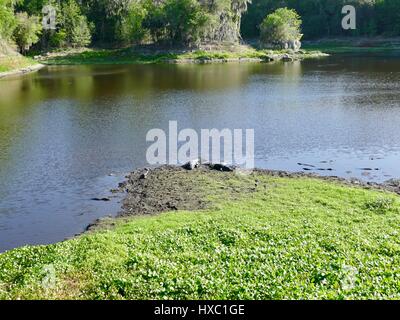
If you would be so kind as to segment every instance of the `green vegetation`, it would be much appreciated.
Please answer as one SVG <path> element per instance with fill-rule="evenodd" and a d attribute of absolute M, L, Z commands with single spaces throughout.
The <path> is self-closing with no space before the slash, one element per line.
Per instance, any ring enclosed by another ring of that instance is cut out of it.
<path fill-rule="evenodd" d="M 75 65 L 98 64 L 149 64 L 171 62 L 210 62 L 214 61 L 221 62 L 237 61 L 239 59 L 260 59 L 264 61 L 269 61 L 270 59 L 279 60 L 286 54 L 290 54 L 293 58 L 304 59 L 321 57 L 326 55 L 319 51 L 313 50 L 302 51 L 295 54 L 289 50 L 257 50 L 253 48 L 246 47 L 246 49 L 236 51 L 220 50 L 208 51 L 200 50 L 178 53 L 170 53 L 166 50 L 165 53 L 158 53 L 154 54 L 147 52 L 136 51 L 129 49 L 101 50 L 102 49 L 94 50 L 89 49 L 82 51 L 76 52 L 72 50 L 55 54 L 45 58 L 41 62 L 48 65 Z"/>
<path fill-rule="evenodd" d="M 291 9 L 283 8 L 279 8 L 274 12 L 268 15 L 263 21 L 260 26 L 260 41 L 264 44 L 282 45 L 282 43 L 287 43 L 291 41 L 296 41 L 300 40 L 302 36 L 301 31 L 301 21 L 300 17 L 295 10 Z"/>
<path fill-rule="evenodd" d="M 52 45 L 57 45 L 61 47 L 84 47 L 90 44 L 91 40 L 91 31 L 86 17 L 82 15 L 81 10 L 77 3 L 73 0 L 68 0 L 61 5 L 62 14 L 60 18 L 60 29 L 52 39 L 54 41 Z"/>
<path fill-rule="evenodd" d="M 7 72 L 20 69 L 29 67 L 33 65 L 37 64 L 37 62 L 30 58 L 28 58 L 21 56 L 10 56 L 6 57 L 0 57 L 0 72 Z"/>
<path fill-rule="evenodd" d="M 337 53 L 356 54 L 360 53 L 365 54 L 377 54 L 382 53 L 386 55 L 391 53 L 397 54 L 400 48 L 400 42 L 396 39 L 374 38 L 376 39 L 364 38 L 356 38 L 354 39 L 326 39 L 315 42 L 307 43 L 303 43 L 303 48 L 307 50 L 313 50 L 320 51 L 333 54 Z"/>
<path fill-rule="evenodd" d="M 241 30 L 244 37 L 254 38 L 259 36 L 260 31 L 258 27 L 262 22 L 267 14 L 271 13 L 278 8 L 286 7 L 296 10 L 303 20 L 302 31 L 306 39 L 341 37 L 380 36 L 391 37 L 400 35 L 400 22 L 399 18 L 400 8 L 400 1 L 396 0 L 347 0 L 349 1 L 338 0 L 253 0 L 251 5 L 243 17 Z M 342 19 L 344 15 L 341 13 L 343 5 L 352 5 L 356 8 L 357 20 L 357 28 L 354 30 L 343 30 L 341 24 Z"/>
<path fill-rule="evenodd" d="M 352 37 L 371 36 L 395 37 L 400 35 L 400 25 L 397 15 L 400 10 L 400 3 L 396 0 L 353 0 L 347 3 L 355 6 L 357 13 L 357 30 L 343 30 L 341 26 L 343 0 L 279 0 L 219 0 L 215 1 L 181 0 L 156 1 L 150 0 L 69 0 L 61 2 L 54 0 L 0 0 L 0 40 L 18 44 L 21 52 L 30 51 L 30 55 L 48 51 L 54 52 L 89 46 L 120 48 L 115 50 L 103 51 L 95 50 L 89 53 L 47 59 L 49 63 L 107 63 L 144 63 L 164 61 L 170 59 L 184 59 L 209 60 L 216 56 L 222 56 L 234 59 L 254 56 L 263 58 L 266 54 L 262 52 L 242 53 L 232 52 L 228 50 L 210 49 L 208 54 L 201 50 L 209 46 L 213 48 L 222 44 L 238 45 L 242 36 L 259 38 L 261 47 L 275 49 L 292 49 L 296 51 L 300 46 L 299 41 L 302 37 L 306 40 L 317 38 L 349 37 L 349 46 L 327 45 L 329 52 L 375 51 L 372 46 L 356 48 L 351 42 Z M 136 45 L 150 45 L 166 48 L 179 48 L 194 49 L 194 53 L 182 54 L 168 53 L 166 49 L 160 53 L 140 53 L 140 50 L 130 50 L 120 49 Z M 57 10 L 55 30 L 41 30 L 39 23 L 43 15 L 43 7 L 50 4 Z M 324 44 L 315 44 L 306 48 L 319 50 L 324 49 Z M 115 59 L 111 58 L 110 54 L 116 54 Z M 87 62 L 80 61 L 87 57 Z"/>
<path fill-rule="evenodd" d="M 49 298 L 64 299 L 303 299 L 392 299 L 400 297 L 398 278 L 400 263 L 400 201 L 397 195 L 386 192 L 368 190 L 311 178 L 282 178 L 259 173 L 248 175 L 196 173 L 186 173 L 193 182 L 203 186 L 203 194 L 196 193 L 196 197 L 206 197 L 212 204 L 207 210 L 192 212 L 172 212 L 150 217 L 141 217 L 112 220 L 103 223 L 103 227 L 68 241 L 52 245 L 19 248 L 0 255 L 0 298 L 7 299 Z M 248 188 L 248 193 L 236 192 Z"/>
<path fill-rule="evenodd" d="M 398 17 L 400 10 L 400 2 L 396 0 L 352 0 L 345 3 L 341 0 L 255 0 L 251 1 L 247 0 L 171 0 L 163 1 L 141 0 L 70 0 L 61 2 L 54 0 L 0 0 L 0 38 L 9 41 L 15 41 L 14 29 L 17 25 L 17 15 L 24 13 L 31 17 L 43 17 L 42 8 L 49 4 L 55 8 L 57 13 L 55 30 L 44 30 L 33 49 L 41 51 L 60 48 L 85 46 L 90 44 L 99 46 L 116 47 L 134 44 L 160 43 L 178 46 L 197 46 L 201 43 L 218 43 L 225 42 L 238 43 L 242 37 L 257 38 L 261 35 L 262 39 L 286 38 L 290 28 L 298 38 L 300 34 L 298 16 L 291 17 L 278 14 L 286 12 L 288 14 L 294 10 L 302 17 L 302 32 L 305 39 L 328 37 L 377 36 L 400 36 L 400 23 Z M 357 30 L 343 30 L 341 26 L 343 15 L 341 11 L 344 4 L 355 5 L 357 14 Z M 287 18 L 294 23 L 288 28 L 284 28 L 282 22 Z"/>
<path fill-rule="evenodd" d="M 13 33 L 13 31 L 16 25 L 16 20 L 13 9 L 11 0 L 0 0 L 0 40 L 7 40 L 11 38 Z"/>
<path fill-rule="evenodd" d="M 87 46 L 92 41 L 97 44 L 118 45 L 157 42 L 183 46 L 192 46 L 204 42 L 217 41 L 239 42 L 240 36 L 241 15 L 247 10 L 248 0 L 220 0 L 216 1 L 178 0 L 157 1 L 149 0 L 69 0 L 62 3 L 54 0 L 1 0 L 0 5 L 9 25 L 13 23 L 13 15 L 21 13 L 38 16 L 42 16 L 42 8 L 49 5 L 55 8 L 57 13 L 55 30 L 45 30 L 37 49 L 51 49 L 69 46 Z M 0 27 L 1 36 L 5 39 L 12 39 L 11 35 L 4 33 L 5 28 Z"/>
<path fill-rule="evenodd" d="M 17 23 L 16 24 L 13 35 L 15 41 L 18 46 L 21 53 L 24 53 L 29 50 L 32 45 L 33 44 L 39 41 L 39 36 L 42 30 L 42 26 L 37 16 L 30 16 L 25 12 L 20 12 L 22 13 L 17 13 L 16 18 Z"/>

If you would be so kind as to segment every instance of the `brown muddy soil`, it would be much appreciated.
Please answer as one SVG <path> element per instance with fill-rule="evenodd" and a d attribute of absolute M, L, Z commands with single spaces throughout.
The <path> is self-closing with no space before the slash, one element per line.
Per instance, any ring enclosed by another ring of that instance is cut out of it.
<path fill-rule="evenodd" d="M 266 189 L 270 186 L 260 182 L 260 176 L 274 176 L 290 178 L 316 178 L 343 184 L 348 186 L 389 191 L 400 195 L 400 180 L 391 180 L 382 184 L 366 182 L 356 179 L 346 179 L 333 176 L 327 177 L 311 173 L 296 173 L 259 169 L 255 169 L 251 171 L 236 169 L 228 172 L 216 170 L 208 165 L 204 165 L 192 170 L 188 170 L 181 167 L 167 165 L 149 169 L 139 169 L 127 175 L 125 182 L 120 183 L 119 188 L 111 191 L 116 193 L 125 192 L 125 197 L 122 203 L 122 211 L 118 214 L 118 218 L 142 215 L 152 215 L 164 212 L 178 210 L 191 211 L 209 208 L 213 203 L 212 199 L 218 199 L 224 201 L 234 201 L 261 188 Z M 93 230 L 100 228 L 108 227 L 114 224 L 113 219 L 98 219 L 86 229 Z"/>
<path fill-rule="evenodd" d="M 211 169 L 209 166 L 203 165 L 193 170 L 188 170 L 181 167 L 173 166 L 163 166 L 149 170 L 143 169 L 130 173 L 127 177 L 127 181 L 121 184 L 119 190 L 126 192 L 126 196 L 123 202 L 122 211 L 119 216 L 155 214 L 166 211 L 177 210 L 196 210 L 208 208 L 211 204 L 209 197 L 220 194 L 225 197 L 233 199 L 243 193 L 248 193 L 254 190 L 246 185 L 231 184 L 230 180 L 234 177 L 237 172 L 224 172 Z"/>
<path fill-rule="evenodd" d="M 325 177 L 308 173 L 295 173 L 258 169 L 251 171 L 240 170 L 236 169 L 230 172 L 224 172 L 213 169 L 208 165 L 203 165 L 193 170 L 189 170 L 175 166 L 162 166 L 152 169 L 140 169 L 129 174 L 126 181 L 120 184 L 119 191 L 127 192 L 123 204 L 120 216 L 155 214 L 166 211 L 177 210 L 193 210 L 206 209 L 211 203 L 208 198 L 219 194 L 229 200 L 233 200 L 243 194 L 254 192 L 259 185 L 257 177 L 261 175 L 276 176 L 292 178 L 305 177 L 311 177 L 330 181 L 334 181 L 351 186 L 357 186 L 369 189 L 377 189 L 390 191 L 400 194 L 400 181 L 392 180 L 382 184 L 361 181 L 357 179 L 349 180 L 337 177 Z M 238 179 L 239 174 L 242 178 Z M 236 183 L 242 181 L 245 183 Z"/>

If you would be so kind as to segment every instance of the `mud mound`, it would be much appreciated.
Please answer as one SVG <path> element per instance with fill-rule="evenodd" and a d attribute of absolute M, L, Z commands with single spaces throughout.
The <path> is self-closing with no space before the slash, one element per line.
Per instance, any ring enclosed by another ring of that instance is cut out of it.
<path fill-rule="evenodd" d="M 314 178 L 338 183 L 349 186 L 370 189 L 390 191 L 400 195 L 400 180 L 390 180 L 385 183 L 364 182 L 357 179 L 346 179 L 334 176 L 320 176 L 316 174 L 300 172 L 294 173 L 283 171 L 260 169 L 255 169 L 251 171 L 236 168 L 231 171 L 224 170 L 218 166 L 202 165 L 192 170 L 188 170 L 181 167 L 166 165 L 151 169 L 140 169 L 131 173 L 126 176 L 127 180 L 119 184 L 119 188 L 111 191 L 125 193 L 122 210 L 117 217 L 121 218 L 138 215 L 151 215 L 169 211 L 180 210 L 191 211 L 211 208 L 221 202 L 238 200 L 261 189 L 267 191 L 269 187 L 262 176 L 293 178 Z M 88 226 L 86 230 L 91 231 L 96 229 L 113 227 L 115 221 L 110 217 L 97 220 Z"/>
<path fill-rule="evenodd" d="M 194 170 L 187 170 L 183 168 L 174 166 L 163 166 L 149 170 L 143 169 L 133 172 L 127 176 L 127 181 L 120 184 L 119 191 L 123 191 L 127 193 L 126 197 L 123 202 L 121 216 L 133 215 L 154 214 L 167 211 L 180 210 L 198 210 L 208 208 L 212 203 L 209 197 L 221 197 L 225 199 L 234 199 L 243 194 L 255 191 L 255 188 L 249 187 L 249 184 L 244 184 L 230 183 L 230 179 L 235 180 L 236 172 L 225 172 L 213 169 L 204 165 Z"/>
<path fill-rule="evenodd" d="M 121 216 L 156 214 L 162 212 L 177 210 L 197 210 L 209 208 L 213 203 L 210 198 L 216 199 L 216 197 L 225 201 L 236 200 L 247 194 L 254 192 L 260 187 L 266 188 L 268 187 L 259 185 L 258 177 L 262 175 L 286 177 L 290 178 L 309 177 L 338 182 L 346 185 L 362 187 L 368 189 L 377 189 L 400 193 L 400 181 L 389 181 L 384 184 L 368 183 L 355 179 L 348 180 L 337 177 L 323 177 L 315 174 L 301 173 L 292 173 L 281 171 L 263 170 L 257 169 L 244 175 L 237 170 L 226 172 L 206 165 L 202 165 L 194 170 L 187 170 L 181 167 L 173 166 L 162 166 L 152 169 L 141 169 L 129 174 L 126 181 L 120 184 L 118 191 L 126 192 L 126 196 L 123 202 Z"/>

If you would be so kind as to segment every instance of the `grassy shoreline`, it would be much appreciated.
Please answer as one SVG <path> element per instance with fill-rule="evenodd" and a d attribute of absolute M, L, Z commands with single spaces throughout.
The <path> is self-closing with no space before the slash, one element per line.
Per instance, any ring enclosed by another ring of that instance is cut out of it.
<path fill-rule="evenodd" d="M 161 170 L 150 173 L 145 181 L 138 181 L 146 191 L 150 187 L 190 184 L 193 188 L 186 192 L 189 198 L 206 199 L 208 206 L 200 210 L 174 210 L 157 215 L 127 217 L 105 221 L 99 228 L 70 240 L 48 246 L 28 246 L 0 254 L 0 299 L 384 299 L 399 298 L 398 275 L 400 263 L 400 226 L 400 197 L 393 193 L 362 188 L 310 177 L 293 177 L 274 175 L 257 171 L 251 174 L 225 173 L 216 171 L 172 169 L 165 172 Z"/>
<path fill-rule="evenodd" d="M 24 57 L 20 55 L 14 55 L 12 56 L 4 56 L 0 57 L 0 77 L 5 74 L 8 73 L 18 72 L 20 70 L 29 68 L 38 64 L 38 62 L 33 59 L 28 57 Z"/>
<path fill-rule="evenodd" d="M 317 58 L 327 56 L 324 53 L 312 50 L 295 53 L 288 51 L 259 50 L 251 48 L 237 51 L 221 50 L 213 50 L 209 51 L 201 50 L 175 52 L 166 50 L 143 51 L 130 49 L 89 49 L 56 53 L 51 53 L 40 58 L 41 62 L 47 65 L 77 65 L 100 64 L 145 64 L 168 63 L 217 63 L 240 62 L 261 62 L 278 61 L 283 59 L 296 60 L 311 58 Z"/>
<path fill-rule="evenodd" d="M 398 52 L 400 48 L 400 38 L 358 38 L 352 39 L 340 38 L 338 39 L 322 39 L 314 41 L 305 41 L 302 50 L 296 53 L 289 50 L 264 50 L 246 45 L 236 46 L 232 48 L 224 47 L 208 50 L 186 50 L 147 48 L 99 49 L 94 48 L 72 49 L 61 51 L 51 52 L 35 58 L 18 56 L 14 57 L 4 57 L 0 62 L 0 73 L 16 71 L 40 63 L 47 65 L 74 65 L 119 64 L 153 64 L 162 63 L 185 64 L 227 63 L 232 62 L 255 62 L 290 61 L 321 58 L 333 54 L 365 54 Z"/>
<path fill-rule="evenodd" d="M 222 46 L 206 50 L 171 49 L 152 47 L 138 47 L 119 49 L 80 49 L 49 53 L 40 58 L 44 64 L 51 65 L 108 64 L 144 64 L 167 63 L 218 63 L 241 62 L 267 62 L 285 60 L 290 61 L 325 57 L 331 54 L 353 54 L 386 53 L 395 52 L 400 49 L 400 38 L 378 38 L 352 38 L 322 39 L 314 41 L 305 41 L 302 50 L 296 53 L 289 50 L 269 50 L 258 49 L 254 46 L 248 45 Z"/>

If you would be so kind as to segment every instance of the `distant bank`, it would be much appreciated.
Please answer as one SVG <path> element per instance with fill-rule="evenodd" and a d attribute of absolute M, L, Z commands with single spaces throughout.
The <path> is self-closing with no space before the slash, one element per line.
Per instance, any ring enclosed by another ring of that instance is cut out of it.
<path fill-rule="evenodd" d="M 36 59 L 42 63 L 49 65 L 65 65 L 108 64 L 143 64 L 166 63 L 173 63 L 177 64 L 190 63 L 204 64 L 209 63 L 227 63 L 238 62 L 238 63 L 251 62 L 292 61 L 313 58 L 318 58 L 327 56 L 328 55 L 316 50 L 301 50 L 297 52 L 290 50 L 262 50 L 246 45 L 235 45 L 231 46 L 222 46 L 198 49 L 146 47 L 145 46 L 119 49 L 83 49 L 49 53 L 36 57 Z"/>
<path fill-rule="evenodd" d="M 381 37 L 367 38 L 363 37 L 357 38 L 327 38 L 303 42 L 303 47 L 297 52 L 290 50 L 270 50 L 257 48 L 256 41 L 248 40 L 248 44 L 234 45 L 204 46 L 198 49 L 160 47 L 151 45 L 116 49 L 105 49 L 91 48 L 69 49 L 41 54 L 31 58 L 27 58 L 9 50 L 5 53 L 0 51 L 0 78 L 12 74 L 24 73 L 37 70 L 43 67 L 37 64 L 50 65 L 80 65 L 103 64 L 152 64 L 159 63 L 188 64 L 233 63 L 289 61 L 326 57 L 331 54 L 350 53 L 368 53 L 394 51 L 400 50 L 400 37 L 386 38 Z"/>
<path fill-rule="evenodd" d="M 400 37 L 341 37 L 339 38 L 324 38 L 316 40 L 304 41 L 303 46 L 308 50 L 318 50 L 332 54 L 339 53 L 368 53 L 381 52 L 400 51 Z"/>

